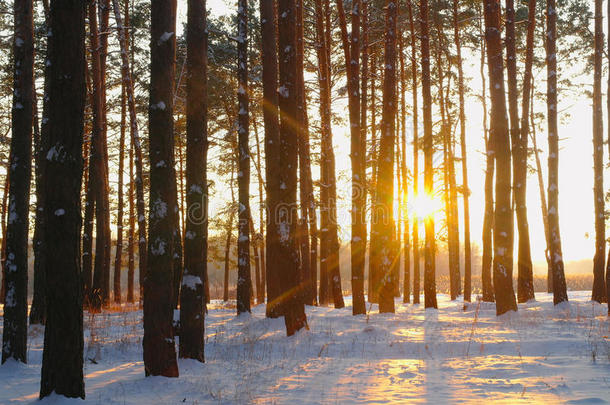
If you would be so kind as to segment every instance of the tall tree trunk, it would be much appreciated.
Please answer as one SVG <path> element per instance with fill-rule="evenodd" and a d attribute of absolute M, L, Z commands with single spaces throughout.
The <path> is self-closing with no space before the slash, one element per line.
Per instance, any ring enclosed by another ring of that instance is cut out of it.
<path fill-rule="evenodd" d="M 118 198 L 117 229 L 116 244 L 113 284 L 114 294 L 114 303 L 121 304 L 121 275 L 123 244 L 123 212 L 124 208 L 123 187 L 124 159 L 125 135 L 126 106 L 125 93 L 124 87 L 122 87 L 121 102 L 121 120 L 120 125 L 119 156 L 118 183 L 118 190 L 117 188 Z"/>
<path fill-rule="evenodd" d="M 497 169 L 495 188 L 496 202 L 496 207 L 494 215 L 494 257 L 493 270 L 497 316 L 509 311 L 517 311 L 517 306 L 512 281 L 513 257 L 513 247 L 512 238 L 513 226 L 511 202 L 511 172 L 510 137 L 505 100 L 503 56 L 500 22 L 501 5 L 499 0 L 484 0 L 488 70 L 490 79 L 489 84 L 491 100 L 491 116 L 490 139 L 494 146 Z"/>
<path fill-rule="evenodd" d="M 315 206 L 313 202 L 313 186 L 311 168 L 309 133 L 304 75 L 304 55 L 303 0 L 296 0 L 297 11 L 296 17 L 297 29 L 297 104 L 298 114 L 297 119 L 298 139 L 300 199 L 301 211 L 301 218 L 299 230 L 299 241 L 301 252 L 301 279 L 305 303 L 309 305 L 314 303 L 313 294 L 316 288 L 311 284 L 313 267 L 310 240 L 310 226 Z"/>
<path fill-rule="evenodd" d="M 180 327 L 179 354 L 180 358 L 189 358 L 204 362 L 204 337 L 205 293 L 204 286 L 207 263 L 207 232 L 208 216 L 207 171 L 206 167 L 208 146 L 207 133 L 207 50 L 206 17 L 206 0 L 189 0 L 188 4 L 186 33 L 187 37 L 187 113 L 186 178 L 187 195 L 186 193 L 187 211 L 184 245 L 184 273 L 180 298 Z"/>
<path fill-rule="evenodd" d="M 345 17 L 343 10 L 343 0 L 337 0 L 340 18 L 346 69 L 348 80 L 348 96 L 350 131 L 350 156 L 352 165 L 352 207 L 351 211 L 352 229 L 352 236 L 350 244 L 351 258 L 351 274 L 353 301 L 353 315 L 366 313 L 364 294 L 364 272 L 365 254 L 364 241 L 366 237 L 365 210 L 366 187 L 363 181 L 365 177 L 365 158 L 362 153 L 361 124 L 360 87 L 360 66 L 359 62 L 360 52 L 360 0 L 352 1 L 351 20 L 351 34 L 348 38 Z"/>
<path fill-rule="evenodd" d="M 82 148 L 85 96 L 85 3 L 76 0 L 64 1 L 52 0 L 50 9 L 49 68 L 46 72 L 48 83 L 48 139 L 44 140 L 46 158 L 45 167 L 46 175 L 43 187 L 45 222 L 43 235 L 45 246 L 54 255 L 48 255 L 45 265 L 45 289 L 47 316 L 45 331 L 41 378 L 40 399 L 54 393 L 65 396 L 85 398 L 83 374 L 83 327 L 82 288 L 79 256 L 81 215 L 80 193 L 83 169 Z"/>
<path fill-rule="evenodd" d="M 176 223 L 173 213 L 177 211 L 176 177 L 174 167 L 173 113 L 174 65 L 175 53 L 176 3 L 171 0 L 161 0 L 151 3 L 151 66 L 149 112 L 150 201 L 149 216 L 148 260 L 144 283 L 144 331 L 143 346 L 145 375 L 159 375 L 167 377 L 177 377 L 179 373 L 176 358 L 173 328 L 173 283 L 175 236 Z"/>
<path fill-rule="evenodd" d="M 2 365 L 10 358 L 27 363 L 27 310 L 28 260 L 29 208 L 32 153 L 33 104 L 35 103 L 35 96 L 33 91 L 34 81 L 33 5 L 32 0 L 16 0 L 14 4 L 13 71 L 12 131 L 10 150 L 10 164 L 9 168 L 11 180 L 8 193 L 8 219 L 6 237 L 5 285 L 6 291 L 4 306 L 4 320 L 2 354 Z"/>
<path fill-rule="evenodd" d="M 2 207 L 0 215 L 0 222 L 2 226 L 2 242 L 0 246 L 0 265 L 2 273 L 2 283 L 0 287 L 0 303 L 5 303 L 6 283 L 6 271 L 5 267 L 6 257 L 6 233 L 7 225 L 6 223 L 7 215 L 8 198 L 10 182 L 9 174 L 10 174 L 9 166 L 11 158 L 9 152 L 9 158 L 6 164 L 6 172 L 3 192 Z"/>
<path fill-rule="evenodd" d="M 522 108 L 521 117 L 520 138 L 517 151 L 518 155 L 518 163 L 514 175 L 517 186 L 515 189 L 515 201 L 517 213 L 517 218 L 519 230 L 519 274 L 524 274 L 524 281 L 531 280 L 531 295 L 528 299 L 534 299 L 533 280 L 533 274 L 529 238 L 529 225 L 527 219 L 527 211 L 525 203 L 526 197 L 527 175 L 527 158 L 529 126 L 529 110 L 532 97 L 531 95 L 532 73 L 534 46 L 534 36 L 536 24 L 536 0 L 529 0 L 528 5 L 528 26 L 526 44 L 526 58 L 523 82 Z M 530 285 L 525 281 L 524 286 L 524 292 L 530 292 Z M 529 271 L 527 266 L 529 263 Z M 525 263 L 522 268 L 522 263 Z"/>
<path fill-rule="evenodd" d="M 109 222 L 106 221 L 108 212 L 105 205 L 108 200 L 101 195 L 107 192 L 106 186 L 107 174 L 105 170 L 106 166 L 104 159 L 106 155 L 103 130 L 103 115 L 100 50 L 99 35 L 97 23 L 97 10 L 95 2 L 90 2 L 88 8 L 89 31 L 91 52 L 91 73 L 93 89 L 91 97 L 91 106 L 93 118 L 92 127 L 89 172 L 89 191 L 95 200 L 95 225 L 96 231 L 93 279 L 91 290 L 90 304 L 93 311 L 100 311 L 102 306 L 107 305 L 106 296 L 107 298 L 106 270 L 105 266 L 107 249 L 106 245 L 109 241 Z"/>
<path fill-rule="evenodd" d="M 361 74 L 360 95 L 361 99 L 360 104 L 360 130 L 361 152 L 364 174 L 361 180 L 361 188 L 360 192 L 364 193 L 363 200 L 363 209 L 366 210 L 367 204 L 367 198 L 369 191 L 369 186 L 366 173 L 367 165 L 367 136 L 368 126 L 367 122 L 368 106 L 368 95 L 369 77 L 370 73 L 369 68 L 369 0 L 361 0 L 361 37 L 360 41 L 361 45 Z M 364 295 L 364 286 L 365 280 L 364 269 L 366 261 L 367 241 L 367 230 L 365 225 L 361 246 L 363 258 L 362 287 Z M 366 213 L 362 213 L 364 222 L 366 222 Z"/>
<path fill-rule="evenodd" d="M 233 232 L 233 223 L 235 212 L 234 208 L 236 204 L 234 189 L 235 158 L 231 162 L 231 173 L 230 182 L 231 202 L 229 216 L 229 221 L 226 228 L 227 232 L 224 253 L 224 268 L 223 301 L 226 302 L 229 300 L 229 281 L 230 259 L 230 251 Z"/>
<path fill-rule="evenodd" d="M 494 211 L 494 195 L 493 186 L 495 166 L 495 145 L 488 130 L 487 120 L 488 114 L 486 89 L 485 64 L 486 43 L 484 39 L 484 35 L 482 26 L 483 22 L 483 17 L 481 14 L 481 22 L 479 26 L 481 41 L 481 55 L 480 72 L 482 83 L 482 95 L 481 99 L 483 110 L 483 122 L 484 136 L 486 147 L 486 165 L 484 185 L 485 200 L 482 239 L 483 250 L 481 275 L 482 283 L 482 300 L 486 302 L 494 302 L 495 299 L 492 278 L 492 271 L 493 251 L 492 243 Z"/>
<path fill-rule="evenodd" d="M 135 254 L 134 244 L 135 232 L 135 211 L 133 169 L 134 164 L 133 159 L 133 147 L 129 147 L 129 187 L 128 191 L 129 205 L 129 220 L 128 243 L 128 283 L 127 302 L 132 303 L 135 301 L 134 292 Z"/>
<path fill-rule="evenodd" d="M 266 245 L 266 276 L 267 298 L 266 316 L 274 318 L 281 315 L 281 309 L 279 305 L 281 292 L 280 287 L 281 268 L 277 265 L 280 253 L 279 238 L 279 225 L 276 218 L 278 206 L 280 202 L 280 161 L 279 157 L 280 149 L 280 133 L 278 115 L 278 66 L 277 43 L 277 22 L 273 0 L 260 0 L 261 40 L 263 74 L 263 113 L 265 136 L 265 161 L 267 188 Z"/>
<path fill-rule="evenodd" d="M 378 289 L 379 297 L 379 312 L 394 312 L 394 276 L 392 269 L 395 253 L 394 246 L 395 242 L 393 213 L 394 183 L 393 169 L 394 159 L 394 147 L 396 107 L 396 71 L 397 59 L 396 50 L 397 4 L 388 0 L 386 4 L 385 34 L 384 69 L 382 121 L 382 132 L 380 138 L 380 144 L 378 164 L 378 177 L 376 187 L 376 201 L 372 226 L 374 230 L 371 239 L 371 256 L 372 266 L 380 276 Z"/>
<path fill-rule="evenodd" d="M 466 132 L 465 98 L 463 64 L 461 50 L 461 41 L 459 23 L 459 13 L 458 0 L 454 0 L 453 5 L 453 14 L 454 36 L 456 47 L 457 58 L 458 78 L 459 111 L 460 129 L 460 139 L 462 170 L 462 182 L 464 226 L 464 301 L 471 302 L 472 266 L 472 261 L 470 229 L 470 213 L 469 198 L 470 192 L 468 184 Z"/>
<path fill-rule="evenodd" d="M 328 198 L 328 192 L 327 145 L 331 130 L 330 89 L 330 71 L 327 58 L 328 54 L 327 49 L 328 45 L 326 35 L 324 16 L 324 12 L 322 6 L 322 0 L 315 0 L 316 22 L 317 56 L 319 65 L 318 74 L 320 104 L 321 130 L 321 160 L 320 198 L 321 202 L 320 213 L 321 222 L 320 237 L 320 272 L 319 305 L 327 305 L 329 301 L 329 281 L 328 279 L 329 259 Z"/>
<path fill-rule="evenodd" d="M 404 224 L 403 236 L 404 264 L 403 293 L 403 302 L 406 303 L 410 302 L 410 290 L 411 278 L 410 263 L 411 259 L 410 254 L 410 249 L 409 220 L 407 207 L 408 185 L 408 173 L 406 159 L 406 151 L 407 147 L 406 136 L 406 101 L 405 97 L 406 89 L 406 73 L 405 69 L 404 38 L 405 37 L 401 36 L 400 43 L 400 73 L 401 91 L 400 95 L 401 111 L 401 176 L 401 193 L 403 199 L 400 210 Z"/>
<path fill-rule="evenodd" d="M 29 317 L 30 325 L 37 324 L 44 325 L 46 315 L 44 291 L 44 267 L 45 254 L 44 245 L 42 234 L 44 228 L 42 195 L 43 179 L 43 175 L 44 171 L 43 167 L 45 156 L 42 155 L 44 148 L 41 141 L 41 130 L 39 125 L 36 89 L 33 82 L 33 93 L 34 145 L 35 183 L 37 204 L 36 202 L 34 233 L 32 243 L 34 254 L 34 280 L 33 297 Z M 43 99 L 43 119 L 48 112 L 48 105 L 45 110 Z M 47 129 L 45 124 L 45 137 L 48 138 Z"/>
<path fill-rule="evenodd" d="M 432 126 L 432 103 L 430 77 L 430 56 L 429 33 L 428 8 L 428 0 L 421 0 L 420 4 L 421 44 L 422 82 L 423 107 L 424 129 L 424 155 L 425 159 L 424 174 L 424 189 L 426 195 L 431 197 L 433 193 L 433 153 Z M 435 242 L 434 219 L 431 215 L 424 217 L 425 231 L 425 247 L 424 282 L 425 304 L 426 308 L 432 307 L 437 309 L 435 273 Z"/>
<path fill-rule="evenodd" d="M 530 246 L 529 227 L 527 220 L 527 210 L 525 189 L 527 178 L 527 135 L 524 144 L 519 119 L 518 102 L 517 75 L 515 41 L 515 19 L 514 0 L 506 0 L 506 25 L 507 33 L 506 37 L 507 59 L 508 91 L 513 167 L 513 189 L 514 199 L 513 204 L 515 208 L 517 220 L 517 227 L 519 232 L 518 251 L 518 302 L 526 302 L 534 298 L 533 275 Z"/>
<path fill-rule="evenodd" d="M 610 296 L 610 251 L 609 249 L 608 258 L 606 265 L 606 296 L 608 304 L 608 313 L 610 316 L 610 299 L 608 299 Z M 607 29 L 610 34 L 610 1 L 607 4 Z M 610 153 L 610 121 L 609 119 L 608 132 L 608 147 Z M 607 95 L 610 95 L 610 77 L 610 73 L 609 73 L 607 85 Z M 610 96 L 607 96 L 607 110 L 610 115 Z M 608 42 L 608 48 L 607 54 L 608 60 L 610 63 L 610 39 Z"/>
<path fill-rule="evenodd" d="M 250 164 L 249 139 L 248 75 L 247 50 L 248 41 L 247 36 L 247 0 L 238 0 L 238 37 L 237 41 L 238 57 L 238 67 L 237 71 L 238 79 L 238 120 L 237 124 L 238 130 L 238 192 L 239 196 L 238 225 L 238 269 L 237 292 L 237 313 L 250 312 L 251 275 L 250 270 L 250 236 L 249 232 L 250 210 L 249 198 L 250 194 Z"/>
<path fill-rule="evenodd" d="M 595 241 L 595 253 L 594 257 L 592 299 L 593 301 L 602 302 L 606 299 L 606 293 L 604 272 L 605 264 L 605 209 L 603 179 L 603 161 L 604 157 L 603 148 L 603 121 L 602 98 L 601 84 L 602 68 L 602 57 L 604 45 L 603 28 L 602 0 L 595 0 L 595 37 L 594 70 L 593 113 L 593 136 L 594 178 Z"/>
<path fill-rule="evenodd" d="M 258 179 L 259 201 L 259 220 L 260 232 L 257 236 L 257 242 L 259 250 L 260 270 L 260 285 L 257 285 L 257 303 L 261 304 L 265 302 L 266 290 L 266 276 L 265 271 L 266 267 L 265 256 L 264 229 L 265 220 L 264 213 L 264 206 L 265 196 L 264 189 L 265 181 L 264 183 L 261 167 L 261 158 L 260 141 L 257 123 L 257 121 L 253 119 L 253 124 L 254 128 L 256 145 L 256 162 Z"/>
<path fill-rule="evenodd" d="M 558 212 L 558 139 L 557 106 L 557 70 L 556 47 L 557 29 L 556 31 L 557 10 L 555 0 L 547 0 L 546 9 L 547 28 L 546 43 L 547 85 L 547 109 L 549 154 L 548 161 L 548 206 L 550 245 L 550 255 L 552 264 L 554 305 L 568 300 L 560 235 Z"/>
<path fill-rule="evenodd" d="M 411 52 L 411 72 L 412 88 L 413 146 L 413 195 L 417 197 L 419 190 L 419 150 L 418 127 L 418 118 L 419 114 L 418 105 L 417 76 L 417 59 L 416 36 L 412 2 L 407 2 L 407 6 L 410 32 Z M 419 238 L 419 222 L 417 216 L 414 216 L 412 229 L 413 239 L 413 304 L 420 304 L 420 261 Z"/>
<path fill-rule="evenodd" d="M 146 222 L 142 163 L 142 150 L 139 135 L 134 92 L 134 85 L 130 68 L 129 53 L 130 48 L 126 30 L 121 17 L 118 0 L 112 0 L 114 14 L 118 32 L 121 52 L 121 74 L 127 93 L 127 102 L 129 113 L 131 144 L 134 151 L 135 177 L 131 180 L 135 182 L 137 216 L 138 228 L 138 249 L 139 271 L 140 299 L 143 300 L 143 289 L 146 272 L 147 246 Z"/>
<path fill-rule="evenodd" d="M 278 46 L 280 50 L 279 77 L 279 90 L 280 132 L 279 158 L 282 169 L 279 173 L 280 181 L 280 196 L 279 203 L 285 208 L 278 212 L 279 240 L 279 254 L 277 260 L 278 267 L 282 270 L 280 281 L 282 297 L 280 305 L 284 317 L 287 335 L 292 335 L 297 331 L 303 328 L 307 328 L 307 323 L 302 293 L 300 285 L 298 246 L 296 242 L 298 214 L 296 208 L 298 149 L 298 134 L 294 124 L 297 118 L 297 102 L 296 91 L 297 81 L 296 32 L 296 0 L 279 0 L 278 5 Z"/>

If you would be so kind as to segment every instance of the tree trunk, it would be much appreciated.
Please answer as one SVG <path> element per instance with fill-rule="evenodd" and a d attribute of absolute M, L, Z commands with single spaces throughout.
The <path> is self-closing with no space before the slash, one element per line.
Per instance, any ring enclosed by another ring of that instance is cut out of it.
<path fill-rule="evenodd" d="M 496 201 L 496 207 L 494 215 L 494 256 L 493 271 L 497 316 L 509 311 L 516 311 L 517 307 L 512 282 L 513 256 L 513 248 L 512 237 L 513 227 L 510 184 L 511 176 L 510 137 L 505 100 L 503 57 L 500 23 L 500 14 L 501 8 L 499 0 L 484 0 L 485 16 L 488 71 L 490 80 L 489 84 L 491 100 L 491 116 L 490 139 L 494 146 L 497 169 L 495 189 Z"/>
<path fill-rule="evenodd" d="M 380 138 L 380 144 L 378 164 L 378 177 L 376 187 L 376 197 L 372 227 L 371 248 L 371 257 L 372 267 L 379 275 L 378 291 L 380 312 L 394 312 L 394 276 L 392 269 L 395 253 L 394 247 L 395 241 L 393 211 L 394 187 L 394 178 L 393 173 L 396 106 L 396 67 L 397 63 L 396 46 L 396 31 L 397 5 L 390 1 L 386 1 L 384 68 L 382 123 L 382 132 Z"/>
<path fill-rule="evenodd" d="M 603 118 L 601 85 L 602 67 L 602 57 L 604 45 L 603 28 L 602 0 L 595 0 L 595 38 L 594 71 L 593 112 L 593 136 L 594 178 L 595 239 L 595 253 L 594 257 L 592 299 L 594 301 L 600 302 L 605 302 L 606 294 L 604 271 L 605 265 L 605 203 L 604 198 L 603 175 L 604 156 L 603 151 Z"/>
<path fill-rule="evenodd" d="M 265 222 L 264 211 L 264 207 L 265 195 L 264 191 L 265 181 L 264 183 L 261 167 L 261 159 L 260 140 L 258 130 L 257 121 L 253 119 L 253 124 L 254 128 L 256 145 L 256 162 L 258 179 L 259 201 L 259 219 L 260 233 L 256 237 L 259 250 L 260 270 L 260 286 L 257 281 L 257 303 L 262 305 L 265 301 L 266 291 L 265 259 L 264 226 Z"/>
<path fill-rule="evenodd" d="M 250 312 L 250 297 L 251 285 L 250 262 L 250 236 L 249 232 L 250 210 L 249 198 L 250 194 L 250 162 L 249 141 L 248 78 L 247 49 L 247 0 L 238 0 L 238 36 L 237 40 L 238 60 L 237 74 L 238 78 L 238 134 L 238 192 L 239 196 L 238 225 L 238 269 L 237 292 L 237 313 Z"/>
<path fill-rule="evenodd" d="M 186 180 L 187 217 L 184 244 L 184 273 L 180 298 L 180 324 L 179 357 L 194 359 L 204 363 L 204 331 L 205 297 L 204 283 L 207 264 L 207 231 L 208 219 L 207 172 L 206 168 L 208 144 L 207 135 L 207 45 L 206 22 L 206 0 L 190 0 L 188 4 L 186 33 L 187 37 L 187 113 Z"/>
<path fill-rule="evenodd" d="M 46 316 L 44 288 L 45 284 L 44 277 L 44 263 L 45 257 L 44 242 L 42 236 L 44 227 L 42 193 L 44 168 L 43 167 L 45 156 L 42 155 L 44 148 L 41 136 L 41 130 L 38 121 L 38 111 L 36 99 L 37 99 L 35 83 L 32 89 L 34 99 L 33 106 L 34 128 L 34 149 L 36 200 L 35 220 L 34 233 L 32 242 L 34 254 L 34 280 L 33 297 L 29 317 L 30 325 L 37 324 L 44 325 Z M 44 107 L 45 102 L 43 99 L 43 119 L 48 112 L 48 106 Z M 47 125 L 44 125 L 45 131 L 45 138 L 48 138 Z M 47 92 L 46 83 L 45 79 L 45 95 Z"/>
<path fill-rule="evenodd" d="M 146 271 L 147 247 L 146 219 L 145 212 L 144 187 L 143 182 L 142 153 L 137 121 L 134 88 L 129 59 L 129 44 L 126 30 L 121 17 L 118 0 L 112 0 L 115 19 L 118 31 L 121 57 L 121 74 L 127 93 L 127 102 L 129 113 L 131 142 L 134 152 L 135 176 L 131 181 L 135 181 L 138 230 L 138 249 L 139 271 L 140 299 L 143 300 L 143 288 Z"/>
<path fill-rule="evenodd" d="M 486 43 L 484 39 L 483 29 L 480 24 L 479 28 L 481 39 L 481 55 L 480 72 L 482 83 L 482 92 L 483 122 L 484 136 L 486 147 L 486 165 L 484 186 L 485 198 L 483 226 L 482 240 L 483 250 L 481 275 L 482 283 L 482 300 L 486 302 L 494 302 L 495 298 L 494 293 L 492 275 L 492 263 L 493 259 L 492 244 L 493 229 L 494 207 L 494 197 L 493 186 L 495 166 L 495 145 L 488 130 L 487 119 L 488 114 L 487 105 L 485 70 L 485 63 Z"/>
<path fill-rule="evenodd" d="M 50 10 L 50 31 L 53 35 L 49 37 L 49 68 L 46 72 L 48 83 L 48 139 L 44 141 L 46 161 L 45 166 L 46 175 L 43 187 L 45 222 L 43 236 L 46 248 L 55 254 L 47 256 L 45 271 L 46 283 L 45 288 L 47 315 L 45 331 L 41 378 L 40 399 L 54 393 L 65 396 L 85 398 L 83 374 L 83 323 L 82 294 L 79 257 L 81 214 L 80 194 L 83 169 L 82 148 L 85 96 L 85 4 L 80 1 L 62 1 L 52 0 Z"/>
<path fill-rule="evenodd" d="M 35 100 L 33 89 L 34 81 L 33 5 L 32 0 L 19 0 L 14 2 L 13 73 L 12 127 L 9 171 L 11 180 L 8 192 L 8 220 L 6 234 L 6 245 L 5 278 L 6 292 L 4 306 L 4 320 L 2 354 L 2 365 L 10 358 L 27 363 L 27 323 L 28 247 L 30 183 L 31 177 L 33 113 Z"/>
<path fill-rule="evenodd" d="M 281 310 L 279 306 L 280 296 L 280 279 L 282 270 L 277 264 L 280 253 L 279 238 L 279 225 L 276 218 L 280 197 L 280 167 L 279 150 L 280 140 L 278 113 L 278 66 L 277 43 L 277 22 L 273 0 L 260 0 L 261 42 L 263 73 L 263 113 L 265 136 L 265 161 L 267 188 L 266 245 L 266 252 L 265 250 L 267 299 L 266 316 L 274 318 L 281 316 Z"/>
<path fill-rule="evenodd" d="M 296 242 L 298 214 L 296 208 L 298 151 L 298 133 L 294 123 L 297 119 L 297 96 L 296 15 L 296 0 L 279 0 L 278 5 L 278 13 L 279 17 L 278 28 L 278 48 L 280 49 L 279 80 L 280 139 L 279 150 L 279 158 L 282 169 L 279 173 L 280 181 L 280 197 L 279 202 L 283 209 L 278 212 L 279 240 L 279 254 L 277 260 L 278 267 L 283 270 L 280 277 L 281 297 L 280 307 L 284 316 L 287 335 L 290 336 L 302 328 L 307 328 L 307 323 L 302 293 L 300 286 L 298 247 Z"/>
<path fill-rule="evenodd" d="M 114 303 L 121 304 L 121 275 L 123 243 L 123 211 L 124 207 L 123 198 L 123 183 L 124 161 L 125 133 L 125 118 L 126 112 L 125 95 L 125 91 L 123 86 L 121 97 L 121 120 L 120 125 L 119 158 L 118 181 L 118 202 L 117 225 L 116 247 L 115 256 L 113 284 L 114 294 Z"/>
<path fill-rule="evenodd" d="M 128 245 L 128 283 L 127 302 L 131 303 L 135 302 L 134 291 L 135 255 L 134 243 L 135 231 L 135 208 L 134 193 L 133 168 L 134 164 L 133 159 L 133 147 L 130 147 L 129 152 L 129 197 L 129 222 Z"/>
<path fill-rule="evenodd" d="M 410 261 L 411 261 L 410 254 L 409 213 L 407 209 L 408 183 L 408 173 L 406 159 L 406 151 L 407 147 L 406 136 L 406 101 L 405 96 L 407 84 L 405 67 L 404 40 L 401 35 L 400 44 L 400 73 L 401 91 L 400 95 L 401 111 L 401 168 L 401 194 L 403 198 L 400 210 L 404 224 L 403 237 L 404 262 L 403 293 L 403 303 L 410 303 L 410 289 L 411 280 Z"/>
<path fill-rule="evenodd" d="M 318 74 L 320 104 L 321 134 L 321 148 L 320 169 L 321 173 L 320 184 L 320 198 L 321 202 L 320 213 L 321 222 L 320 237 L 320 272 L 319 305 L 327 305 L 329 301 L 329 282 L 328 278 L 329 258 L 328 201 L 328 192 L 327 145 L 331 130 L 330 89 L 330 70 L 328 65 L 327 50 L 328 45 L 326 40 L 324 16 L 324 12 L 322 8 L 322 0 L 315 0 L 316 20 L 317 56 L 319 65 Z"/>
<path fill-rule="evenodd" d="M 552 266 L 554 305 L 568 300 L 561 243 L 558 214 L 558 139 L 557 106 L 557 73 L 556 42 L 557 32 L 556 28 L 557 12 L 555 0 L 547 0 L 546 11 L 547 24 L 546 47 L 547 79 L 547 109 L 549 154 L 548 161 L 548 211 L 550 246 L 550 254 Z"/>
<path fill-rule="evenodd" d="M 411 50 L 411 69 L 412 91 L 413 143 L 413 195 L 418 196 L 419 172 L 419 151 L 418 128 L 418 113 L 417 68 L 417 59 L 416 36 L 414 19 L 412 6 L 412 2 L 407 2 L 407 6 L 409 22 Z M 420 304 L 420 280 L 419 229 L 419 222 L 417 216 L 414 216 L 412 228 L 413 242 L 413 304 Z"/>
<path fill-rule="evenodd" d="M 177 377 L 179 373 L 176 358 L 173 325 L 173 283 L 175 236 L 175 221 L 173 213 L 177 211 L 175 169 L 174 171 L 173 106 L 175 39 L 175 31 L 176 3 L 170 0 L 151 2 L 151 64 L 149 116 L 150 195 L 148 253 L 147 268 L 144 283 L 144 335 L 143 342 L 145 371 L 146 375 L 159 375 L 167 377 Z"/>
<path fill-rule="evenodd" d="M 299 231 L 299 242 L 301 253 L 301 282 L 303 286 L 303 293 L 306 304 L 310 305 L 314 303 L 313 294 L 315 287 L 311 284 L 313 267 L 310 240 L 310 225 L 314 212 L 315 206 L 313 202 L 313 186 L 311 168 L 309 133 L 304 75 L 304 66 L 303 0 L 296 0 L 297 14 L 296 13 L 297 34 L 297 104 L 298 114 L 297 119 L 298 139 L 299 173 L 301 216 Z"/>
<path fill-rule="evenodd" d="M 527 178 L 527 137 L 524 145 L 522 134 L 519 124 L 517 74 L 515 42 L 515 19 L 514 0 L 506 0 L 506 27 L 507 33 L 506 37 L 507 59 L 508 91 L 513 168 L 513 191 L 514 199 L 513 204 L 515 208 L 519 233 L 518 250 L 518 302 L 526 302 L 534 298 L 533 275 L 530 245 L 529 228 L 527 220 L 527 210 L 525 189 Z"/>
<path fill-rule="evenodd" d="M 92 127 L 89 170 L 89 187 L 88 191 L 95 200 L 95 225 L 96 231 L 93 279 L 90 295 L 90 304 L 93 311 L 100 311 L 102 306 L 107 305 L 106 276 L 106 245 L 109 241 L 109 222 L 107 206 L 108 199 L 103 196 L 107 191 L 107 181 L 106 165 L 104 159 L 106 155 L 103 130 L 103 115 L 101 72 L 99 34 L 97 24 L 97 10 L 95 2 L 91 2 L 88 7 L 89 30 L 91 53 L 91 73 L 93 89 L 91 97 L 91 106 L 93 118 Z"/>
<path fill-rule="evenodd" d="M 461 40 L 459 26 L 459 13 L 458 0 L 454 0 L 453 5 L 454 40 L 456 45 L 458 76 L 459 111 L 460 129 L 460 139 L 462 170 L 462 186 L 464 213 L 464 302 L 471 302 L 471 297 L 472 261 L 470 229 L 470 217 L 469 198 L 470 192 L 468 184 L 467 158 L 466 135 L 466 127 L 465 98 L 463 64 L 461 50 Z"/>
<path fill-rule="evenodd" d="M 360 128 L 361 154 L 364 174 L 361 180 L 361 187 L 360 192 L 364 193 L 363 200 L 363 210 L 366 210 L 367 204 L 367 196 L 369 192 L 369 186 L 366 175 L 367 161 L 367 132 L 368 126 L 367 122 L 368 104 L 369 68 L 369 35 L 368 31 L 369 9 L 369 0 L 361 0 L 361 73 L 360 98 L 361 96 L 360 107 Z M 363 258 L 362 281 L 362 292 L 364 295 L 364 286 L 365 280 L 364 269 L 366 260 L 367 240 L 367 230 L 365 225 L 361 245 Z M 363 222 L 366 222 L 366 213 L 363 211 Z"/>
<path fill-rule="evenodd" d="M 422 77 L 422 84 L 424 127 L 424 155 L 425 159 L 424 176 L 424 184 L 425 194 L 431 197 L 433 193 L 433 151 L 432 128 L 432 103 L 430 79 L 430 56 L 429 33 L 428 8 L 428 0 L 422 0 L 420 3 L 421 45 Z M 437 308 L 435 274 L 435 242 L 434 219 L 431 215 L 424 217 L 425 231 L 425 247 L 424 282 L 425 304 L 426 308 Z"/>

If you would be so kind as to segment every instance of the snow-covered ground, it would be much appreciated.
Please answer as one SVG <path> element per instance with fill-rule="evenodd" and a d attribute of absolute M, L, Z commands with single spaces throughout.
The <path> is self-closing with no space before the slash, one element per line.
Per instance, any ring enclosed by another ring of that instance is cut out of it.
<path fill-rule="evenodd" d="M 553 308 L 551 295 L 537 293 L 537 301 L 519 306 L 519 312 L 496 317 L 494 305 L 476 302 L 463 309 L 462 302 L 450 302 L 447 296 L 439 296 L 439 311 L 397 302 L 397 314 L 377 314 L 377 306 L 373 305 L 368 316 L 352 317 L 349 297 L 345 309 L 307 307 L 309 330 L 287 338 L 282 319 L 264 319 L 264 306 L 255 306 L 252 315 L 236 317 L 233 308 L 216 301 L 210 305 L 206 325 L 206 364 L 180 359 L 180 378 L 144 377 L 141 340 L 142 334 L 141 311 L 85 315 L 85 346 L 86 404 L 160 404 L 255 403 L 259 404 L 378 403 L 426 402 L 436 404 L 460 402 L 488 402 L 603 403 L 610 400 L 610 328 L 606 306 L 589 302 L 590 292 L 570 292 L 570 305 Z M 0 404 L 36 402 L 38 396 L 43 336 L 42 328 L 31 327 L 29 339 L 29 365 L 10 362 L 0 367 Z M 55 396 L 44 400 L 43 404 L 84 403 Z"/>

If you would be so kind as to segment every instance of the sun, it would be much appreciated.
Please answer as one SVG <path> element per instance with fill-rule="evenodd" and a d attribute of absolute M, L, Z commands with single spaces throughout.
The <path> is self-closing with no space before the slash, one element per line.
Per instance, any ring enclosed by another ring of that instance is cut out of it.
<path fill-rule="evenodd" d="M 410 216 L 414 218 L 423 219 L 434 216 L 438 211 L 442 210 L 442 203 L 439 198 L 429 195 L 425 193 L 421 193 L 413 197 L 411 197 L 407 203 L 407 208 Z"/>

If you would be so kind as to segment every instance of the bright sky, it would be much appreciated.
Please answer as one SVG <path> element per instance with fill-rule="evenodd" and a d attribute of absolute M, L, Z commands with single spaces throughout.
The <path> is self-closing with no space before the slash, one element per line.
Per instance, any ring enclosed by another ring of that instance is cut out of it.
<path fill-rule="evenodd" d="M 592 259 L 594 252 L 592 142 L 592 117 L 591 100 L 583 95 L 570 99 L 560 95 L 560 110 L 569 113 L 569 118 L 560 123 L 560 186 L 560 223 L 564 257 L 566 262 L 588 259 Z M 485 162 L 482 123 L 483 114 L 481 103 L 472 96 L 466 100 L 469 179 L 471 192 L 471 231 L 473 243 L 480 244 L 483 218 L 484 196 L 483 186 Z M 344 242 L 350 240 L 349 213 L 351 189 L 350 184 L 349 127 L 334 127 L 334 147 L 336 156 L 339 200 L 338 215 L 342 230 L 341 236 Z M 528 176 L 527 197 L 532 255 L 538 271 L 547 271 L 544 256 L 545 245 L 537 178 L 534 173 Z M 480 93 L 481 88 L 478 55 L 472 58 L 464 57 L 466 76 L 472 77 L 469 87 L 473 93 Z M 222 0 L 207 0 L 212 16 L 236 12 L 236 5 Z M 542 149 L 541 160 L 546 185 L 547 143 L 546 132 L 537 131 L 538 146 Z M 346 101 L 333 104 L 333 113 L 347 117 Z M 186 2 L 180 1 L 178 5 L 178 27 L 186 18 Z M 545 72 L 538 72 L 537 89 L 543 91 Z M 458 184 L 462 181 L 459 161 L 456 165 Z M 412 167 L 412 148 L 407 151 L 409 167 Z M 539 103 L 535 105 L 537 111 L 545 112 L 545 105 Z M 423 154 L 420 158 L 420 172 L 423 172 Z M 592 73 L 590 78 L 582 78 L 591 87 Z M 315 113 L 317 106 L 312 104 L 310 113 Z M 314 179 L 319 174 L 314 168 Z M 524 67 L 519 64 L 520 73 Z"/>

